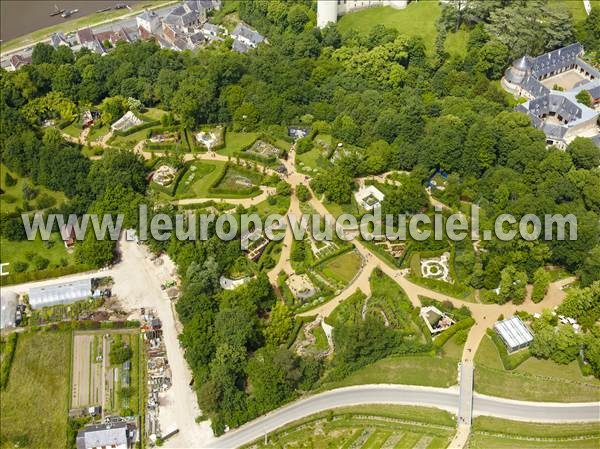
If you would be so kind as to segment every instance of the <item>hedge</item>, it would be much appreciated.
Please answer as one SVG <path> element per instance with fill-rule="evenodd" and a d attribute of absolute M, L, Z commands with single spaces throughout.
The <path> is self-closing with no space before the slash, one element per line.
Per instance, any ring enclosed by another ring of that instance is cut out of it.
<path fill-rule="evenodd" d="M 12 332 L 14 333 L 9 334 L 4 348 L 2 352 L 3 353 L 2 360 L 0 368 L 0 390 L 4 390 L 7 384 L 14 355 L 16 347 L 18 336 L 17 332 Z"/>
<path fill-rule="evenodd" d="M 524 362 L 531 357 L 530 350 L 526 349 L 514 354 L 509 354 L 504 343 L 498 335 L 492 330 L 488 328 L 487 332 L 497 349 L 503 364 L 505 370 L 513 370 L 515 369 Z"/>
<path fill-rule="evenodd" d="M 68 275 L 88 271 L 94 268 L 90 266 L 82 264 L 77 264 L 75 265 L 71 265 L 64 267 L 53 268 L 44 270 L 10 274 L 7 276 L 0 277 L 0 284 L 3 286 L 28 282 Z"/>
<path fill-rule="evenodd" d="M 433 344 L 435 347 L 440 348 L 452 337 L 459 331 L 465 329 L 469 328 L 475 324 L 475 320 L 470 317 L 462 320 L 458 322 L 449 328 L 437 335 L 433 340 Z"/>

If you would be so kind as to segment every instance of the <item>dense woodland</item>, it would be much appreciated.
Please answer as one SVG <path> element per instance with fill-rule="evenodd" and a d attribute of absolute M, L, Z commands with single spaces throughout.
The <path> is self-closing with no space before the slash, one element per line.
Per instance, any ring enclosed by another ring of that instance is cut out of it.
<path fill-rule="evenodd" d="M 106 56 L 37 44 L 32 64 L 12 73 L 0 72 L 2 103 L 0 134 L 2 163 L 18 175 L 66 194 L 70 201 L 53 211 L 65 213 L 113 213 L 126 211 L 130 225 L 136 225 L 135 209 L 145 198 L 147 169 L 142 159 L 127 149 L 107 152 L 100 160 L 89 161 L 78 145 L 65 142 L 57 129 L 40 127 L 44 120 L 72 121 L 82 109 L 98 105 L 103 123 L 111 124 L 128 109 L 127 98 L 138 99 L 143 107 L 158 107 L 172 112 L 182 126 L 191 129 L 205 123 L 223 123 L 235 130 L 254 131 L 277 125 L 307 123 L 356 149 L 335 162 L 328 174 L 314 177 L 311 188 L 333 203 L 350 203 L 354 177 L 394 170 L 411 170 L 410 180 L 387 196 L 383 210 L 390 213 L 417 212 L 427 205 L 422 183 L 435 168 L 451 173 L 446 200 L 455 208 L 462 200 L 480 205 L 485 224 L 500 214 L 576 214 L 578 221 L 578 241 L 484 241 L 481 257 L 462 261 L 468 268 L 471 287 L 491 289 L 504 285 L 500 302 L 525 296 L 513 290 L 513 279 L 536 282 L 542 294 L 548 281 L 539 269 L 547 264 L 557 264 L 580 276 L 582 286 L 589 287 L 600 278 L 600 152 L 589 139 L 576 139 L 565 152 L 546 148 L 544 134 L 532 127 L 527 116 L 512 111 L 516 102 L 502 90 L 498 81 L 511 60 L 527 51 L 535 54 L 580 40 L 594 61 L 600 53 L 600 21 L 598 8 L 575 30 L 567 13 L 544 2 L 499 1 L 472 2 L 461 12 L 447 5 L 438 24 L 438 42 L 429 50 L 420 38 L 408 37 L 379 25 L 367 34 L 341 34 L 334 25 L 322 30 L 315 28 L 315 5 L 310 1 L 250 1 L 223 3 L 269 38 L 269 43 L 245 56 L 229 51 L 228 42 L 192 53 L 161 50 L 153 41 L 119 45 Z M 278 302 L 264 274 L 233 293 L 219 289 L 218 277 L 242 256 L 237 242 L 225 243 L 214 237 L 205 242 L 149 242 L 154 251 L 166 251 L 175 261 L 183 278 L 183 292 L 176 307 L 184 327 L 181 340 L 195 377 L 201 409 L 210 417 L 217 434 L 267 411 L 312 388 L 328 369 L 320 361 L 296 356 L 286 347 L 296 323 L 284 304 Z M 377 359 L 394 352 L 428 350 L 408 347 L 402 335 L 390 334 L 380 321 L 368 321 L 337 333 L 343 350 L 336 354 L 333 365 Z M 77 247 L 76 256 L 80 262 L 100 267 L 114 259 L 114 242 L 93 240 L 90 235 Z M 465 58 L 449 57 L 443 49 L 445 36 L 461 26 L 471 29 Z M 1 214 L 1 235 L 12 240 L 25 239 L 18 214 Z M 598 283 L 565 306 L 598 313 Z M 590 340 L 590 357 L 595 359 L 595 374 L 600 373 L 600 351 Z M 357 346 L 365 334 L 376 344 Z M 556 360 L 572 360 L 578 355 L 572 350 L 566 358 Z M 176 212 L 167 205 L 160 211 Z M 539 350 L 540 357 L 554 357 Z M 537 27 L 541 13 L 546 19 Z"/>

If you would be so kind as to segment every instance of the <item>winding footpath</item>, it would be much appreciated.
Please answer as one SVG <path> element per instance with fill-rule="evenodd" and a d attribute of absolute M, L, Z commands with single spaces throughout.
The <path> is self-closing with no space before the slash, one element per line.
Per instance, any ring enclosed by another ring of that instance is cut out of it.
<path fill-rule="evenodd" d="M 406 278 L 406 271 L 391 267 L 380 259 L 359 241 L 355 239 L 353 243 L 365 262 L 359 274 L 341 293 L 327 303 L 298 315 L 327 317 L 342 302 L 358 290 L 370 296 L 370 278 L 374 269 L 379 269 L 401 286 L 414 306 L 421 307 L 420 297 L 427 297 L 442 301 L 450 301 L 455 307 L 468 306 L 476 324 L 470 329 L 460 364 L 460 382 L 458 386 L 447 388 L 440 388 L 400 385 L 364 385 L 338 389 L 301 399 L 276 410 L 201 446 L 208 449 L 233 448 L 249 443 L 287 424 L 312 414 L 339 407 L 372 404 L 404 404 L 437 407 L 458 415 L 458 430 L 449 447 L 455 449 L 464 447 L 469 435 L 472 416 L 486 415 L 509 419 L 540 422 L 600 421 L 600 405 L 596 403 L 545 403 L 518 401 L 486 396 L 473 392 L 473 359 L 482 338 L 500 315 L 511 316 L 518 310 L 525 311 L 531 314 L 559 305 L 566 296 L 562 288 L 576 279 L 568 278 L 552 283 L 544 300 L 536 305 L 531 300 L 530 287 L 525 302 L 518 306 L 511 303 L 501 305 L 466 302 L 428 289 L 413 283 Z M 289 224 L 286 231 L 279 260 L 273 269 L 268 272 L 269 281 L 276 287 L 279 273 L 290 274 L 294 272 L 290 262 L 293 234 Z M 282 162 L 289 173 L 284 178 L 295 190 L 300 185 L 305 185 L 310 189 L 308 176 L 297 172 L 295 168 L 295 150 L 292 146 L 288 160 Z M 225 202 L 246 207 L 256 204 L 275 192 L 264 188 L 258 197 L 240 200 L 220 199 Z M 184 161 L 205 160 L 230 161 L 229 157 L 212 152 L 194 154 L 185 154 Z M 331 215 L 311 189 L 313 196 L 309 204 L 321 216 Z M 300 218 L 301 208 L 296 195 L 292 195 L 288 213 Z M 145 140 L 135 146 L 134 150 L 148 160 L 156 154 L 144 150 Z M 178 200 L 177 205 L 189 204 L 220 200 L 216 198 L 199 198 L 187 200 Z M 392 172 L 371 178 L 381 182 L 398 183 L 387 178 Z M 108 136 L 91 144 L 107 147 Z M 431 203 L 440 208 L 450 208 L 429 196 Z M 270 174 L 277 174 L 274 170 L 255 165 Z M 81 139 L 69 136 L 68 140 L 81 143 Z M 189 435 L 192 430 L 181 428 L 182 433 Z"/>

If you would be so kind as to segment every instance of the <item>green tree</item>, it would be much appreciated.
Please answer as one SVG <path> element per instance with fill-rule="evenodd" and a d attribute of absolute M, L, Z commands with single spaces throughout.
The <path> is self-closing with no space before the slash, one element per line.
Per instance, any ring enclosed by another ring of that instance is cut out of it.
<path fill-rule="evenodd" d="M 266 343 L 276 346 L 286 344 L 294 328 L 295 319 L 293 313 L 290 311 L 288 306 L 282 301 L 277 301 L 271 313 L 269 323 L 264 332 L 265 332 Z"/>
<path fill-rule="evenodd" d="M 312 196 L 310 192 L 309 188 L 302 184 L 301 184 L 296 187 L 296 195 L 297 197 L 300 202 L 306 202 L 310 200 Z"/>
<path fill-rule="evenodd" d="M 550 275 L 542 266 L 535 271 L 533 280 L 533 284 L 532 301 L 536 303 L 540 302 L 545 296 L 549 286 L 550 282 Z"/>
<path fill-rule="evenodd" d="M 577 101 L 582 104 L 588 107 L 592 107 L 592 98 L 590 94 L 585 90 L 581 90 L 576 96 Z"/>
<path fill-rule="evenodd" d="M 600 148 L 598 148 L 590 138 L 577 137 L 567 146 L 567 151 L 571 156 L 574 164 L 578 168 L 590 170 L 596 167 L 600 166 Z"/>

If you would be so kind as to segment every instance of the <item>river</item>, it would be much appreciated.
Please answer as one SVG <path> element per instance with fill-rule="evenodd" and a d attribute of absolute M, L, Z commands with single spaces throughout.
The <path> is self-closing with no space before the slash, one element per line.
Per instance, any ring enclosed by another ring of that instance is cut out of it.
<path fill-rule="evenodd" d="M 79 18 L 94 13 L 98 10 L 114 6 L 122 2 L 131 5 L 141 2 L 138 0 L 61 0 L 0 0 L 0 38 L 4 42 L 43 28 Z M 60 9 L 72 10 L 76 9 L 80 10 L 67 19 L 63 19 L 60 15 L 52 16 L 48 15 L 55 10 L 55 5 Z M 151 0 L 146 0 L 146 3 L 151 4 Z"/>

